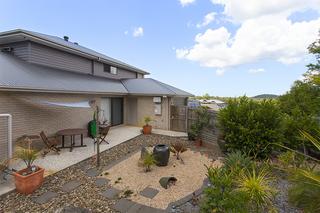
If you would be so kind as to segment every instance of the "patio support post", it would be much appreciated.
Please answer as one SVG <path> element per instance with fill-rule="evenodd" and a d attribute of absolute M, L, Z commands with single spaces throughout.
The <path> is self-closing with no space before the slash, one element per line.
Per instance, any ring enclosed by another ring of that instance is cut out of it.
<path fill-rule="evenodd" d="M 100 165 L 100 143 L 99 138 L 100 140 L 99 133 L 99 125 L 98 121 L 99 117 L 99 108 L 97 105 L 96 110 L 96 119 L 95 117 L 96 123 L 96 132 L 97 148 L 97 167 L 101 166 Z"/>

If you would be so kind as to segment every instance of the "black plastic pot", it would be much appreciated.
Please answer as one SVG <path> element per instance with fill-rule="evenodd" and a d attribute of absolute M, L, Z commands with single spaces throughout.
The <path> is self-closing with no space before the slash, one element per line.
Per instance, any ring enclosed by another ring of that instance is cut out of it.
<path fill-rule="evenodd" d="M 159 166 L 167 166 L 169 159 L 170 155 L 170 151 L 168 145 L 162 144 L 158 144 L 160 145 L 156 145 L 153 150 L 153 154 L 155 158 L 156 162 L 157 161 L 156 165 Z"/>

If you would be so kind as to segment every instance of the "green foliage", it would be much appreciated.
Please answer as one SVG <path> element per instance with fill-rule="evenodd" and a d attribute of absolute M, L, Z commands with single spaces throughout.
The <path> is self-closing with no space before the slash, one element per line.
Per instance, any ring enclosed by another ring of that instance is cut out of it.
<path fill-rule="evenodd" d="M 204 192 L 204 199 L 201 208 L 202 212 L 255 212 L 264 212 L 264 210 L 272 209 L 273 207 L 272 200 L 274 197 L 276 191 L 271 186 L 272 179 L 270 173 L 267 169 L 264 164 L 258 164 L 250 160 L 250 158 L 238 152 L 236 153 L 231 153 L 226 157 L 224 166 L 219 168 L 207 167 L 207 175 L 211 184 Z"/>
<path fill-rule="evenodd" d="M 305 75 L 307 82 L 308 82 L 314 85 L 320 86 L 320 40 L 319 38 L 308 47 L 309 53 L 315 55 L 316 61 L 316 63 L 312 63 L 308 65 L 307 64 L 308 70 L 308 71 Z"/>
<path fill-rule="evenodd" d="M 282 125 L 283 117 L 275 101 L 271 100 L 265 100 L 258 102 L 252 100 L 244 96 L 238 99 L 230 99 L 227 108 L 221 109 L 218 115 L 218 122 L 224 136 L 226 143 L 227 151 L 233 151 L 240 150 L 250 155 L 251 156 L 264 158 L 268 156 L 274 148 L 271 144 L 274 143 L 280 143 L 282 140 Z"/>
<path fill-rule="evenodd" d="M 208 126 L 210 121 L 210 114 L 207 107 L 199 107 L 195 110 L 196 114 L 196 119 L 194 123 L 192 124 L 188 133 L 190 139 L 196 139 L 201 137 L 201 132 L 203 129 L 204 128 Z"/>
<path fill-rule="evenodd" d="M 316 159 L 291 149 L 287 147 L 283 147 L 291 151 L 281 155 L 279 158 L 280 162 L 285 162 L 285 165 L 281 165 L 283 170 L 287 172 L 290 183 L 291 181 L 291 186 L 289 189 L 289 201 L 296 206 L 303 209 L 305 213 L 306 212 L 320 212 L 320 176 L 319 165 L 320 161 Z M 301 136 L 309 141 L 310 144 L 313 144 L 316 149 L 320 150 L 320 138 L 313 136 L 308 133 L 304 131 L 300 131 Z M 305 160 L 309 157 L 309 161 Z M 312 162 L 315 164 L 312 167 Z"/>
<path fill-rule="evenodd" d="M 319 124 L 317 118 L 320 114 L 320 90 L 311 84 L 299 81 L 296 81 L 289 92 L 284 95 L 279 97 L 279 105 L 281 110 L 284 114 L 284 128 L 284 135 L 286 143 L 284 144 L 287 146 L 294 149 L 303 149 L 306 142 L 300 135 L 298 130 L 303 130 L 309 132 L 313 134 L 319 129 Z M 311 148 L 310 144 L 308 147 Z"/>
<path fill-rule="evenodd" d="M 31 140 L 29 138 L 25 138 L 25 142 L 27 143 L 27 147 L 26 148 L 22 147 L 18 147 L 16 152 L 15 155 L 16 158 L 23 160 L 23 161 L 26 165 L 28 169 L 29 168 L 33 165 L 33 162 L 37 159 L 38 155 L 38 151 L 32 149 L 31 146 Z"/>
<path fill-rule="evenodd" d="M 150 116 L 145 116 L 144 119 L 145 124 L 147 127 L 152 120 Z"/>
<path fill-rule="evenodd" d="M 253 163 L 252 162 L 251 158 L 247 156 L 239 151 L 234 152 L 230 153 L 229 153 L 224 161 L 224 164 L 227 170 L 231 172 L 230 173 L 235 175 L 240 173 L 243 168 L 251 168 Z"/>
<path fill-rule="evenodd" d="M 263 210 L 268 208 L 272 206 L 274 197 L 276 193 L 275 189 L 271 187 L 272 179 L 267 169 L 262 167 L 260 170 L 256 170 L 253 166 L 253 169 L 245 172 L 241 172 L 237 181 L 237 190 L 243 193 L 248 206 L 249 212 L 260 212 L 258 211 L 264 212 Z"/>
<path fill-rule="evenodd" d="M 157 163 L 157 162 L 153 154 L 147 152 L 144 157 L 143 160 L 143 166 L 145 167 L 145 171 L 148 172 L 152 171 L 151 170 L 151 167 Z"/>

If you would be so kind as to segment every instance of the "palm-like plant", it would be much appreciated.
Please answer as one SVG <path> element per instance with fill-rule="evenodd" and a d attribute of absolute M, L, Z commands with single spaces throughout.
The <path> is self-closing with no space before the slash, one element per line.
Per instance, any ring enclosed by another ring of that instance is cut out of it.
<path fill-rule="evenodd" d="M 227 169 L 233 174 L 237 175 L 243 168 L 249 168 L 252 166 L 252 162 L 251 158 L 244 154 L 240 151 L 236 151 L 229 154 L 227 156 L 224 161 L 224 164 L 226 168 Z"/>
<path fill-rule="evenodd" d="M 145 116 L 144 119 L 145 124 L 147 127 L 152 120 L 150 116 Z"/>
<path fill-rule="evenodd" d="M 289 175 L 292 186 L 289 190 L 289 201 L 298 207 L 302 208 L 306 212 L 320 212 L 320 171 L 316 171 L 314 167 L 302 167 L 298 168 L 295 167 L 287 169 L 287 171 L 290 175 Z M 320 150 L 320 137 L 315 137 L 304 131 L 300 131 L 300 134 L 314 145 L 318 149 Z M 315 165 L 320 163 L 315 160 Z"/>
<path fill-rule="evenodd" d="M 26 137 L 25 142 L 27 142 L 27 148 L 19 147 L 16 152 L 15 154 L 17 158 L 21 159 L 26 164 L 27 168 L 31 168 L 31 165 L 32 167 L 34 161 L 37 159 L 38 155 L 38 151 L 35 150 L 31 148 L 31 141 L 28 137 L 27 139 Z"/>
<path fill-rule="evenodd" d="M 150 172 L 151 171 L 151 167 L 157 163 L 157 162 L 153 154 L 149 153 L 146 153 L 143 159 L 143 164 L 145 168 L 146 173 L 147 172 Z"/>
<path fill-rule="evenodd" d="M 187 149 L 185 145 L 186 144 L 184 144 L 181 142 L 177 142 L 173 144 L 170 147 L 170 151 L 176 155 L 177 160 L 178 160 L 182 159 L 180 158 L 180 154 L 186 151 L 187 151 Z"/>
<path fill-rule="evenodd" d="M 258 171 L 254 166 L 250 171 L 248 170 L 241 172 L 237 181 L 237 190 L 243 194 L 248 200 L 248 208 L 254 212 L 258 212 L 260 210 L 266 209 L 271 206 L 272 206 L 272 202 L 276 193 L 275 189 L 271 187 L 271 183 L 273 179 L 266 168 L 263 168 Z"/>

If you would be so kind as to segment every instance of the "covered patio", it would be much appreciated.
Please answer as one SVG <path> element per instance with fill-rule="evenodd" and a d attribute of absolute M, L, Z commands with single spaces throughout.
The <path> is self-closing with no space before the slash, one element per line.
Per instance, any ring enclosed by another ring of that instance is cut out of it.
<path fill-rule="evenodd" d="M 67 149 L 62 149 L 59 155 L 54 153 L 50 153 L 43 157 L 38 158 L 35 163 L 41 167 L 45 168 L 45 176 L 47 176 L 71 166 L 84 160 L 94 156 L 96 153 L 95 146 L 92 138 L 86 137 L 84 140 L 84 144 L 88 146 L 84 147 L 80 147 L 76 148 L 71 152 Z M 135 126 L 119 125 L 111 128 L 106 138 L 109 144 L 102 142 L 100 146 L 100 153 L 122 143 L 141 135 L 141 128 Z M 0 182 L 0 195 L 4 194 L 14 189 L 15 189 L 14 182 L 12 176 L 8 175 L 6 181 L 2 180 Z M 154 129 L 153 132 L 154 134 L 158 134 L 176 137 L 185 137 L 186 133 L 163 130 L 158 129 Z M 25 167 L 24 162 L 15 160 L 11 162 L 10 167 L 16 169 L 21 169 Z M 75 143 L 79 143 L 80 138 L 79 137 Z M 37 142 L 42 143 L 42 140 Z"/>

